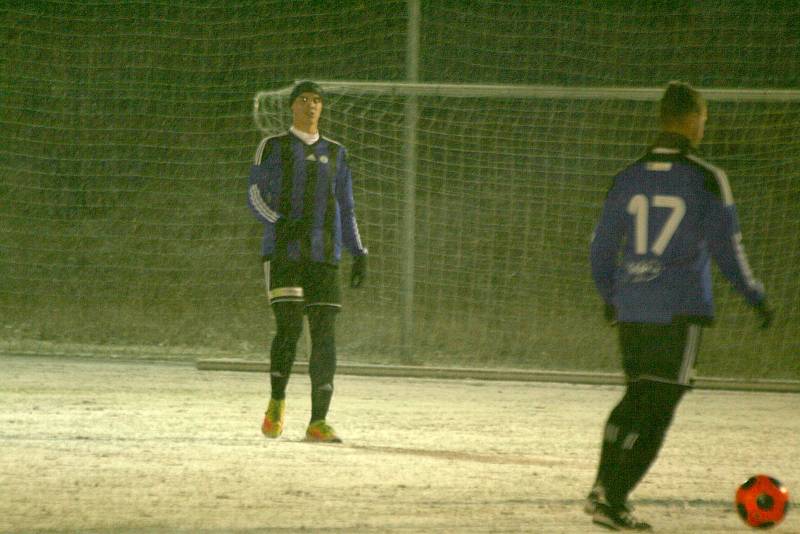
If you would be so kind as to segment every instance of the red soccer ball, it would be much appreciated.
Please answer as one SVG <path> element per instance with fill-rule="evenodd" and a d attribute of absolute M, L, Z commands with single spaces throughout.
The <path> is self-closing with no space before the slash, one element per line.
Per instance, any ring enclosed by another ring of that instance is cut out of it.
<path fill-rule="evenodd" d="M 770 528 L 781 522 L 785 516 L 789 506 L 789 496 L 787 488 L 772 476 L 760 474 L 752 477 L 739 486 L 736 492 L 735 501 L 737 511 L 742 520 L 750 526 L 758 528 Z"/>

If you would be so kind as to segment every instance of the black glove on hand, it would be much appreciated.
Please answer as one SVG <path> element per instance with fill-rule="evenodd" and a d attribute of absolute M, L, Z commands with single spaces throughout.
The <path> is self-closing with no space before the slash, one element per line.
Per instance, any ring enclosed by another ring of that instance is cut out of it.
<path fill-rule="evenodd" d="M 310 229 L 305 218 L 297 219 L 293 219 L 281 216 L 275 224 L 276 230 L 276 240 L 281 241 L 290 241 L 304 238 Z"/>
<path fill-rule="evenodd" d="M 604 304 L 604 318 L 607 323 L 611 326 L 615 326 L 617 324 L 616 313 L 614 306 L 609 304 Z"/>
<path fill-rule="evenodd" d="M 773 320 L 774 315 L 774 311 L 770 308 L 765 300 L 760 303 L 754 308 L 760 320 L 760 329 L 767 329 L 771 324 Z"/>
<path fill-rule="evenodd" d="M 367 256 L 356 256 L 353 260 L 350 281 L 350 286 L 353 288 L 359 288 L 365 280 L 367 272 Z"/>

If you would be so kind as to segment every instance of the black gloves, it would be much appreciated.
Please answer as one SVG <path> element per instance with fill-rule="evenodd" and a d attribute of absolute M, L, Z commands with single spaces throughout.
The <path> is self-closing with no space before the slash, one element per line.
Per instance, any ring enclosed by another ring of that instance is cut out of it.
<path fill-rule="evenodd" d="M 275 224 L 276 232 L 276 240 L 282 242 L 291 241 L 303 238 L 307 235 L 310 230 L 310 226 L 305 218 L 297 219 L 293 219 L 283 216 L 279 218 Z"/>
<path fill-rule="evenodd" d="M 617 324 L 616 313 L 614 306 L 610 304 L 604 304 L 604 308 L 603 312 L 605 321 L 611 326 L 615 326 Z"/>
<path fill-rule="evenodd" d="M 759 318 L 760 322 L 760 329 L 767 329 L 771 324 L 773 320 L 774 315 L 774 311 L 770 308 L 765 300 L 760 303 L 754 307 L 755 311 Z"/>
<path fill-rule="evenodd" d="M 367 255 L 355 256 L 353 260 L 350 281 L 351 288 L 359 288 L 365 280 L 367 272 Z"/>

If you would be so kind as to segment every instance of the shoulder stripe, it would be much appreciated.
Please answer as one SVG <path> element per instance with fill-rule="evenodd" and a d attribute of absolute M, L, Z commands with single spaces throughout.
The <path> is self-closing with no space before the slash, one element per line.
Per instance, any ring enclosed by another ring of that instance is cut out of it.
<path fill-rule="evenodd" d="M 259 165 L 262 163 L 265 149 L 270 141 L 279 137 L 286 134 L 277 135 L 266 137 L 262 139 L 257 148 L 255 153 L 254 162 L 255 165 Z"/>
<path fill-rule="evenodd" d="M 694 155 L 689 154 L 685 157 L 713 175 L 716 180 L 717 184 L 722 195 L 723 204 L 727 206 L 733 205 L 734 201 L 732 193 L 726 173 L 721 169 Z"/>

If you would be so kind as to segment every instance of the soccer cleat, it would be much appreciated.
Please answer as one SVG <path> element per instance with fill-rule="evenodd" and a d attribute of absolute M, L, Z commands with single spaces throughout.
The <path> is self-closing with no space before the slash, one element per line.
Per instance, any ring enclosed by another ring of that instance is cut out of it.
<path fill-rule="evenodd" d="M 329 443 L 341 443 L 342 441 L 337 435 L 334 429 L 324 420 L 318 420 L 310 423 L 306 432 L 306 441 Z"/>
<path fill-rule="evenodd" d="M 584 506 L 584 512 L 589 515 L 593 515 L 596 510 L 597 506 L 601 499 L 604 499 L 604 488 L 600 484 L 596 484 L 591 490 L 589 494 L 587 495 Z"/>
<path fill-rule="evenodd" d="M 598 503 L 606 503 L 605 494 L 605 488 L 600 483 L 596 483 L 592 488 L 585 500 L 584 507 L 584 512 L 589 515 L 593 515 L 597 507 Z M 632 513 L 634 507 L 627 502 L 622 505 L 625 511 Z"/>
<path fill-rule="evenodd" d="M 284 425 L 285 399 L 280 400 L 270 399 L 261 428 L 262 433 L 267 437 L 272 438 L 278 438 L 282 433 Z"/>
<path fill-rule="evenodd" d="M 626 530 L 648 531 L 652 529 L 651 525 L 634 517 L 630 511 L 624 506 L 614 507 L 601 500 L 595 501 L 595 509 L 592 518 L 593 523 L 611 530 L 617 531 Z"/>

